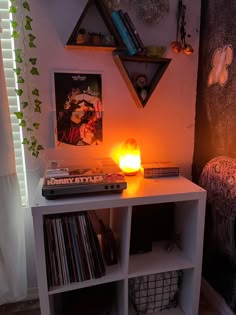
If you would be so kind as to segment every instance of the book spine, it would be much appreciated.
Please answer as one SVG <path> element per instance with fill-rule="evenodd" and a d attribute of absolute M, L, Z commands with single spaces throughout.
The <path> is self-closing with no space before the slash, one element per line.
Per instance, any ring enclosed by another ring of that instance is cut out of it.
<path fill-rule="evenodd" d="M 142 53 L 143 52 L 143 48 L 140 45 L 138 40 L 137 39 L 136 35 L 133 30 L 129 23 L 128 24 L 128 20 L 125 17 L 124 13 L 121 9 L 119 10 L 118 11 L 118 12 L 128 32 L 138 52 L 138 53 Z"/>
<path fill-rule="evenodd" d="M 143 52 L 145 51 L 145 47 L 135 27 L 128 13 L 126 12 L 124 12 L 124 17 L 127 22 L 132 30 L 132 31 L 135 36 L 140 48 L 142 49 L 142 53 Z"/>
<path fill-rule="evenodd" d="M 70 282 L 74 282 L 78 281 L 78 276 L 76 270 L 75 264 L 75 260 L 72 243 L 69 227 L 68 218 L 67 216 L 64 216 L 63 221 L 62 220 L 64 230 L 64 234 L 66 241 L 66 246 L 68 263 L 70 268 Z"/>
<path fill-rule="evenodd" d="M 58 265 L 59 281 L 59 285 L 63 285 L 64 284 L 63 277 L 62 265 L 60 253 L 59 247 L 59 243 L 58 234 L 56 226 L 56 218 L 52 219 L 52 225 L 53 229 L 54 237 L 56 252 L 56 258 Z"/>
<path fill-rule="evenodd" d="M 80 214 L 78 217 L 80 227 L 82 235 L 83 242 L 85 250 L 86 257 L 89 270 L 90 276 L 91 279 L 95 277 L 94 270 L 95 268 L 93 262 L 91 250 L 90 245 L 87 238 L 84 221 L 83 222 L 84 214 Z"/>
<path fill-rule="evenodd" d="M 90 257 L 93 268 L 94 277 L 97 278 L 101 277 L 102 275 L 99 269 L 98 262 L 96 259 L 96 254 L 94 246 L 93 241 L 94 240 L 90 239 L 88 228 L 85 218 L 87 214 L 85 214 L 81 217 L 83 225 L 84 228 L 86 241 L 88 246 L 89 252 Z"/>
<path fill-rule="evenodd" d="M 134 44 L 119 14 L 118 11 L 113 11 L 111 15 L 113 21 L 122 38 L 123 41 L 127 48 L 128 53 L 129 55 L 133 55 L 137 54 L 137 49 L 136 49 Z"/>
<path fill-rule="evenodd" d="M 79 220 L 79 215 L 81 215 L 82 214 L 78 214 L 77 216 L 76 214 L 76 220 L 78 233 L 77 235 L 79 248 L 81 255 L 83 268 L 84 276 L 84 280 L 88 280 L 92 278 L 92 274 L 90 273 L 88 261 L 86 255 L 85 249 L 85 245 L 83 239 L 81 228 Z"/>
<path fill-rule="evenodd" d="M 179 170 L 174 168 L 169 168 L 171 169 L 144 169 L 144 178 L 164 177 L 179 176 Z"/>
<path fill-rule="evenodd" d="M 47 275 L 48 283 L 48 287 L 53 286 L 54 284 L 54 279 L 56 279 L 56 277 L 54 275 L 54 267 L 52 263 L 52 252 L 50 234 L 49 223 L 50 223 L 48 219 L 46 218 L 44 221 L 44 235 L 45 249 L 46 263 Z"/>
<path fill-rule="evenodd" d="M 96 267 L 98 268 L 98 274 L 102 276 L 106 274 L 106 271 L 104 262 L 101 250 L 96 232 L 95 232 L 90 219 L 89 218 L 87 214 L 85 217 L 86 227 L 87 225 L 88 234 L 93 251 L 94 259 L 96 263 Z"/>
<path fill-rule="evenodd" d="M 67 244 L 65 244 L 65 238 L 64 232 L 62 224 L 63 226 L 62 220 L 63 222 L 63 217 L 60 217 L 58 220 L 58 224 L 60 232 L 61 237 L 62 249 L 63 258 L 65 267 L 65 274 L 66 284 L 69 284 L 70 282 L 70 276 L 68 260 L 68 256 L 66 250 Z"/>
<path fill-rule="evenodd" d="M 48 223 L 49 237 L 51 248 L 50 246 L 52 262 L 51 260 L 52 266 L 54 282 L 50 284 L 53 286 L 57 286 L 60 285 L 59 270 L 59 266 L 57 257 L 56 252 L 56 246 L 54 234 L 52 219 L 50 218 L 51 219 L 46 219 Z"/>
<path fill-rule="evenodd" d="M 73 250 L 75 255 L 75 259 L 76 267 L 78 278 L 78 282 L 81 282 L 82 280 L 81 269 L 79 257 L 79 251 L 77 242 L 75 234 L 75 229 L 73 216 L 68 217 L 70 229 L 72 242 L 73 246 Z"/>
<path fill-rule="evenodd" d="M 81 250 L 81 239 L 79 237 L 79 231 L 80 227 L 77 220 L 77 216 L 75 215 L 73 215 L 73 218 L 75 230 L 75 235 L 78 248 L 78 252 L 79 258 L 80 266 L 82 281 L 88 280 L 86 276 L 85 270 L 84 267 L 83 258 L 83 254 Z"/>
<path fill-rule="evenodd" d="M 63 285 L 67 284 L 67 283 L 66 266 L 64 253 L 63 251 L 62 238 L 60 226 L 60 218 L 56 218 L 55 220 L 56 222 L 56 226 L 58 238 L 59 252 L 61 263 L 62 269 Z"/>

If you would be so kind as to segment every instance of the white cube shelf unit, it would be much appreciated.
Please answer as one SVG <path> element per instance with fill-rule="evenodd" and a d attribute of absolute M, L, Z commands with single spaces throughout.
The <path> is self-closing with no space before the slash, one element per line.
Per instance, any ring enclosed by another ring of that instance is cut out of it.
<path fill-rule="evenodd" d="M 171 315 L 197 315 L 198 311 L 201 277 L 203 242 L 205 213 L 206 191 L 182 176 L 166 178 L 144 179 L 140 174 L 132 177 L 127 177 L 128 188 L 121 193 L 113 193 L 79 196 L 68 198 L 49 200 L 42 197 L 42 179 L 38 186 L 32 208 L 35 241 L 37 274 L 41 312 L 44 315 L 50 315 L 59 314 L 55 310 L 57 297 L 66 293 L 76 290 L 80 294 L 80 290 L 102 284 L 107 285 L 113 283 L 116 289 L 114 299 L 115 303 L 112 314 L 123 315 L 136 314 L 129 297 L 129 279 L 141 276 L 181 270 L 183 275 L 177 307 L 162 311 L 156 311 L 152 314 Z M 96 210 L 97 215 L 102 209 L 109 209 L 110 226 L 117 237 L 119 244 L 119 264 L 111 266 L 106 266 L 106 276 L 81 282 L 76 282 L 58 287 L 48 287 L 44 235 L 44 219 L 47 215 Z M 163 203 L 174 203 L 174 228 L 180 235 L 181 248 L 176 247 L 171 251 L 167 251 L 161 242 L 155 241 L 151 252 L 130 255 L 130 241 L 132 218 L 132 207 L 140 205 L 161 204 Z M 90 298 L 92 304 L 93 296 Z"/>

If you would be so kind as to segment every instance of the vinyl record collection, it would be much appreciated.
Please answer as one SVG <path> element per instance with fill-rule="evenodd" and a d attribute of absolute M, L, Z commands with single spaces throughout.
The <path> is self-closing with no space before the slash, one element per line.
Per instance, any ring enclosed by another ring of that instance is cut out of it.
<path fill-rule="evenodd" d="M 94 278 L 98 278 L 106 274 L 105 266 L 98 239 L 97 235 L 94 230 L 87 211 L 67 214 L 50 216 L 46 216 L 44 220 L 46 260 L 47 268 L 48 286 L 52 287 L 64 285 L 75 282 L 80 282 Z"/>

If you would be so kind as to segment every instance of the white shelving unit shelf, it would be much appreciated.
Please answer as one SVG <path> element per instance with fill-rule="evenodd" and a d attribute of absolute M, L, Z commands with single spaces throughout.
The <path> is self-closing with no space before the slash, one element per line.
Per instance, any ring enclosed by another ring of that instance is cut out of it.
<path fill-rule="evenodd" d="M 181 176 L 168 178 L 146 179 L 139 175 L 127 178 L 128 188 L 120 194 L 112 193 L 81 196 L 61 199 L 49 200 L 42 197 L 42 180 L 40 181 L 32 207 L 36 254 L 37 273 L 41 311 L 42 315 L 55 315 L 55 295 L 70 291 L 107 283 L 115 283 L 117 293 L 115 298 L 116 305 L 114 314 L 122 315 L 135 314 L 135 310 L 129 301 L 128 282 L 130 278 L 169 271 L 183 270 L 183 277 L 180 295 L 177 307 L 168 310 L 152 313 L 166 315 L 197 315 L 198 311 L 201 276 L 202 256 L 206 195 L 206 191 L 190 181 Z M 119 239 L 119 264 L 106 268 L 106 275 L 100 278 L 52 288 L 48 288 L 45 251 L 43 223 L 45 215 L 73 212 L 96 210 L 97 214 L 103 209 L 110 209 L 110 226 Z M 166 250 L 161 242 L 154 242 L 152 252 L 135 255 L 129 255 L 132 214 L 132 206 L 166 203 L 175 203 L 175 229 L 181 234 L 181 249 L 175 248 L 170 252 Z"/>

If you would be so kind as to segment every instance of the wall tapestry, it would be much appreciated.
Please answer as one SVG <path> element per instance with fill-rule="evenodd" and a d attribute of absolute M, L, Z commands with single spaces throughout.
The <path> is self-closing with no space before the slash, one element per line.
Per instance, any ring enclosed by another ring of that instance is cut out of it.
<path fill-rule="evenodd" d="M 158 24 L 163 17 L 169 12 L 169 0 L 130 0 L 130 1 L 133 5 L 133 10 L 136 10 L 139 19 L 143 20 L 147 23 L 154 24 Z"/>
<path fill-rule="evenodd" d="M 198 82 L 196 108 L 196 118 L 195 141 L 193 168 L 193 179 L 197 182 L 201 172 L 206 163 L 212 158 L 223 155 L 231 157 L 236 157 L 236 64 L 235 58 L 236 50 L 236 22 L 235 18 L 236 12 L 236 2 L 233 0 L 228 0 L 226 6 L 224 0 L 211 1 L 209 0 L 202 0 L 201 25 L 199 60 Z"/>
<path fill-rule="evenodd" d="M 101 74 L 81 73 L 54 72 L 54 76 L 56 125 L 55 132 L 56 146 L 59 146 L 64 143 L 69 145 L 76 146 L 97 145 L 101 144 L 103 139 L 102 124 L 103 117 L 102 94 L 102 81 Z"/>

